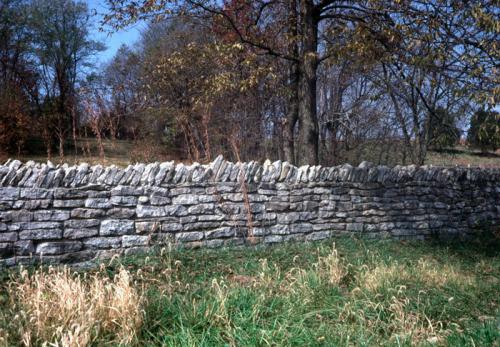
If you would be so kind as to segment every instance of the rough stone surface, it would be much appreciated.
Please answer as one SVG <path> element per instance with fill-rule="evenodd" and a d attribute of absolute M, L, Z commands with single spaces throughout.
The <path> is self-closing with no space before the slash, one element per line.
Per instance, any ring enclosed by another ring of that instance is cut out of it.
<path fill-rule="evenodd" d="M 82 250 L 82 243 L 79 241 L 57 241 L 55 242 L 45 242 L 41 243 L 36 246 L 36 253 L 42 255 L 53 255 L 69 253 Z"/>
<path fill-rule="evenodd" d="M 63 238 L 68 239 L 79 239 L 91 237 L 96 236 L 99 234 L 99 230 L 96 228 L 85 228 L 77 229 L 65 228 L 64 232 L 63 233 Z"/>
<path fill-rule="evenodd" d="M 145 246 L 149 244 L 150 237 L 149 236 L 135 235 L 124 235 L 122 238 L 122 246 L 125 247 Z"/>
<path fill-rule="evenodd" d="M 134 254 L 148 249 L 152 246 L 170 243 L 191 248 L 231 246 L 260 243 L 269 244 L 294 240 L 298 242 L 321 240 L 337 234 L 356 233 L 372 237 L 387 237 L 411 239 L 427 239 L 437 237 L 468 237 L 475 232 L 500 226 L 500 169 L 450 168 L 406 166 L 387 167 L 365 162 L 356 167 L 346 164 L 337 167 L 305 166 L 297 167 L 283 161 L 269 162 L 230 163 L 220 156 L 208 165 L 194 164 L 156 163 L 130 165 L 126 168 L 81 165 L 76 166 L 28 163 L 12 160 L 0 166 L 0 259 L 2 264 L 14 265 L 38 261 L 50 263 L 87 261 L 96 257 L 108 257 L 118 254 Z"/>
<path fill-rule="evenodd" d="M 135 228 L 133 221 L 123 220 L 104 220 L 101 224 L 101 226 L 99 234 L 102 236 L 123 235 L 133 233 Z"/>

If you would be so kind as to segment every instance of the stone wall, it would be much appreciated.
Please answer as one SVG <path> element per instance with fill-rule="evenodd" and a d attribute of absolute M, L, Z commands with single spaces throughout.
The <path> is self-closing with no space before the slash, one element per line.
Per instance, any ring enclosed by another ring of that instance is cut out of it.
<path fill-rule="evenodd" d="M 273 243 L 291 240 L 320 240 L 335 234 L 358 233 L 372 236 L 425 239 L 435 236 L 466 235 L 480 228 L 500 225 L 500 169 L 446 168 L 408 166 L 391 168 L 363 163 L 358 167 L 344 165 L 335 167 L 305 166 L 298 168 L 285 162 L 245 163 L 230 163 L 219 157 L 208 165 L 195 164 L 188 166 L 171 162 L 133 165 L 125 168 L 82 165 L 77 166 L 25 163 L 9 161 L 0 167 L 0 256 L 2 264 L 11 265 L 40 261 L 49 263 L 66 262 L 82 262 L 123 253 L 128 254 L 147 249 L 153 245 L 180 244 L 190 247 L 215 247 L 248 243 Z"/>

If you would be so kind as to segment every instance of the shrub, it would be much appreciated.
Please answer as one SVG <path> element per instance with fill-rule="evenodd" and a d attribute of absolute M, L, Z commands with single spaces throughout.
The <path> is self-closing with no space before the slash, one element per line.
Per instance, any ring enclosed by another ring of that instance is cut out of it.
<path fill-rule="evenodd" d="M 442 108 L 438 108 L 435 112 L 434 116 L 430 118 L 429 133 L 429 144 L 431 147 L 439 150 L 455 146 L 459 141 L 461 132 L 456 125 L 456 118 L 451 114 Z"/>
<path fill-rule="evenodd" d="M 471 146 L 476 148 L 480 148 L 482 152 L 486 152 L 488 150 L 496 151 L 496 149 L 500 148 L 500 113 L 497 112 L 480 110 L 481 111 L 476 112 L 471 119 L 469 132 L 468 133 L 468 141 Z"/>

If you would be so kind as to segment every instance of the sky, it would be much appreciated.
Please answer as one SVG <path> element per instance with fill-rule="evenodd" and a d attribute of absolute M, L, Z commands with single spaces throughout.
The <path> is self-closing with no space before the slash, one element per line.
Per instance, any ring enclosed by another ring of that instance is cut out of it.
<path fill-rule="evenodd" d="M 92 31 L 93 35 L 93 39 L 103 42 L 106 46 L 106 50 L 99 53 L 96 58 L 97 66 L 107 62 L 111 59 L 122 44 L 132 45 L 138 40 L 142 26 L 138 24 L 124 30 L 110 33 L 110 28 L 105 28 L 104 32 L 99 31 L 99 23 L 104 13 L 106 13 L 106 7 L 104 1 L 94 0 L 86 0 L 89 10 L 93 13 L 97 13 L 95 20 L 96 24 Z"/>

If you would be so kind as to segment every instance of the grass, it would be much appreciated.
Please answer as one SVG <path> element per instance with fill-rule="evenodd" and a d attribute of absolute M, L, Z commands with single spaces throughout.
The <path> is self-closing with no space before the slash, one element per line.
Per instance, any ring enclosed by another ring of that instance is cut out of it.
<path fill-rule="evenodd" d="M 478 150 L 474 150 L 463 146 L 457 146 L 456 148 L 445 151 L 430 151 L 426 159 L 426 164 L 431 164 L 437 166 L 462 166 L 483 167 L 500 167 L 500 151 L 483 153 Z"/>
<path fill-rule="evenodd" d="M 98 144 L 96 140 L 92 138 L 87 139 L 82 138 L 77 140 L 77 152 L 75 157 L 74 149 L 69 144 L 65 150 L 64 162 L 70 164 L 78 164 L 84 162 L 92 164 L 111 165 L 113 164 L 121 167 L 125 167 L 132 162 L 133 158 L 134 145 L 132 141 L 120 140 L 112 141 L 108 139 L 103 139 L 104 154 L 104 158 L 99 158 L 99 153 Z M 27 145 L 28 148 L 34 148 L 39 149 L 29 153 L 24 153 L 15 158 L 25 162 L 31 160 L 38 162 L 47 162 L 47 156 L 44 145 L 41 141 L 31 141 L 34 142 Z M 60 158 L 56 148 L 51 161 L 59 164 Z M 82 150 L 85 149 L 85 154 Z"/>
<path fill-rule="evenodd" d="M 65 346 L 86 346 L 111 336 L 111 341 L 121 345 L 131 345 L 137 341 L 136 331 L 141 326 L 143 315 L 141 309 L 142 299 L 139 293 L 132 285 L 129 273 L 122 268 L 112 280 L 98 273 L 90 276 L 77 276 L 67 268 L 57 269 L 51 268 L 47 271 L 36 270 L 32 275 L 23 269 L 17 278 L 8 283 L 7 292 L 11 300 L 11 305 L 14 310 L 14 317 L 20 320 L 18 341 L 27 346 L 40 343 L 51 342 Z"/>
<path fill-rule="evenodd" d="M 0 340 L 6 346 L 23 345 L 23 338 L 29 333 L 31 345 L 47 343 L 57 346 L 91 345 L 192 346 L 423 346 L 439 345 L 460 346 L 500 346 L 500 257 L 497 250 L 487 253 L 473 244 L 437 244 L 341 238 L 318 243 L 302 244 L 286 244 L 272 247 L 208 250 L 166 250 L 150 255 L 115 259 L 97 269 L 74 273 L 62 268 L 39 270 L 12 269 L 4 273 L 1 283 Z M 63 302 L 74 302 L 69 311 L 82 313 L 69 315 Z M 68 337 L 75 336 L 84 336 L 68 344 Z"/>
<path fill-rule="evenodd" d="M 103 159 L 98 156 L 98 145 L 96 140 L 92 138 L 87 139 L 83 138 L 77 140 L 78 150 L 76 156 L 72 147 L 68 145 L 65 154 L 64 162 L 71 164 L 86 162 L 91 164 L 114 165 L 125 167 L 136 162 L 148 162 L 174 160 L 178 161 L 178 154 L 148 143 L 135 143 L 125 140 L 114 140 L 104 139 L 103 143 L 105 155 Z M 437 166 L 449 166 L 500 167 L 500 153 L 489 152 L 485 154 L 461 145 L 453 149 L 441 151 L 429 151 L 425 163 Z M 366 159 L 375 163 L 381 162 L 390 165 L 402 164 L 402 159 L 397 149 L 398 144 L 393 144 L 388 148 L 383 148 L 378 144 L 364 144 L 355 149 L 343 154 L 341 159 L 354 165 Z M 20 155 L 16 158 L 23 161 L 33 160 L 39 162 L 46 162 L 47 158 L 43 143 L 39 141 L 33 141 L 26 147 L 39 149 L 33 153 Z M 57 164 L 60 160 L 57 153 L 53 153 L 52 161 Z M 0 158 L 0 161 L 5 161 L 8 157 Z M 87 152 L 83 152 L 84 147 Z"/>

